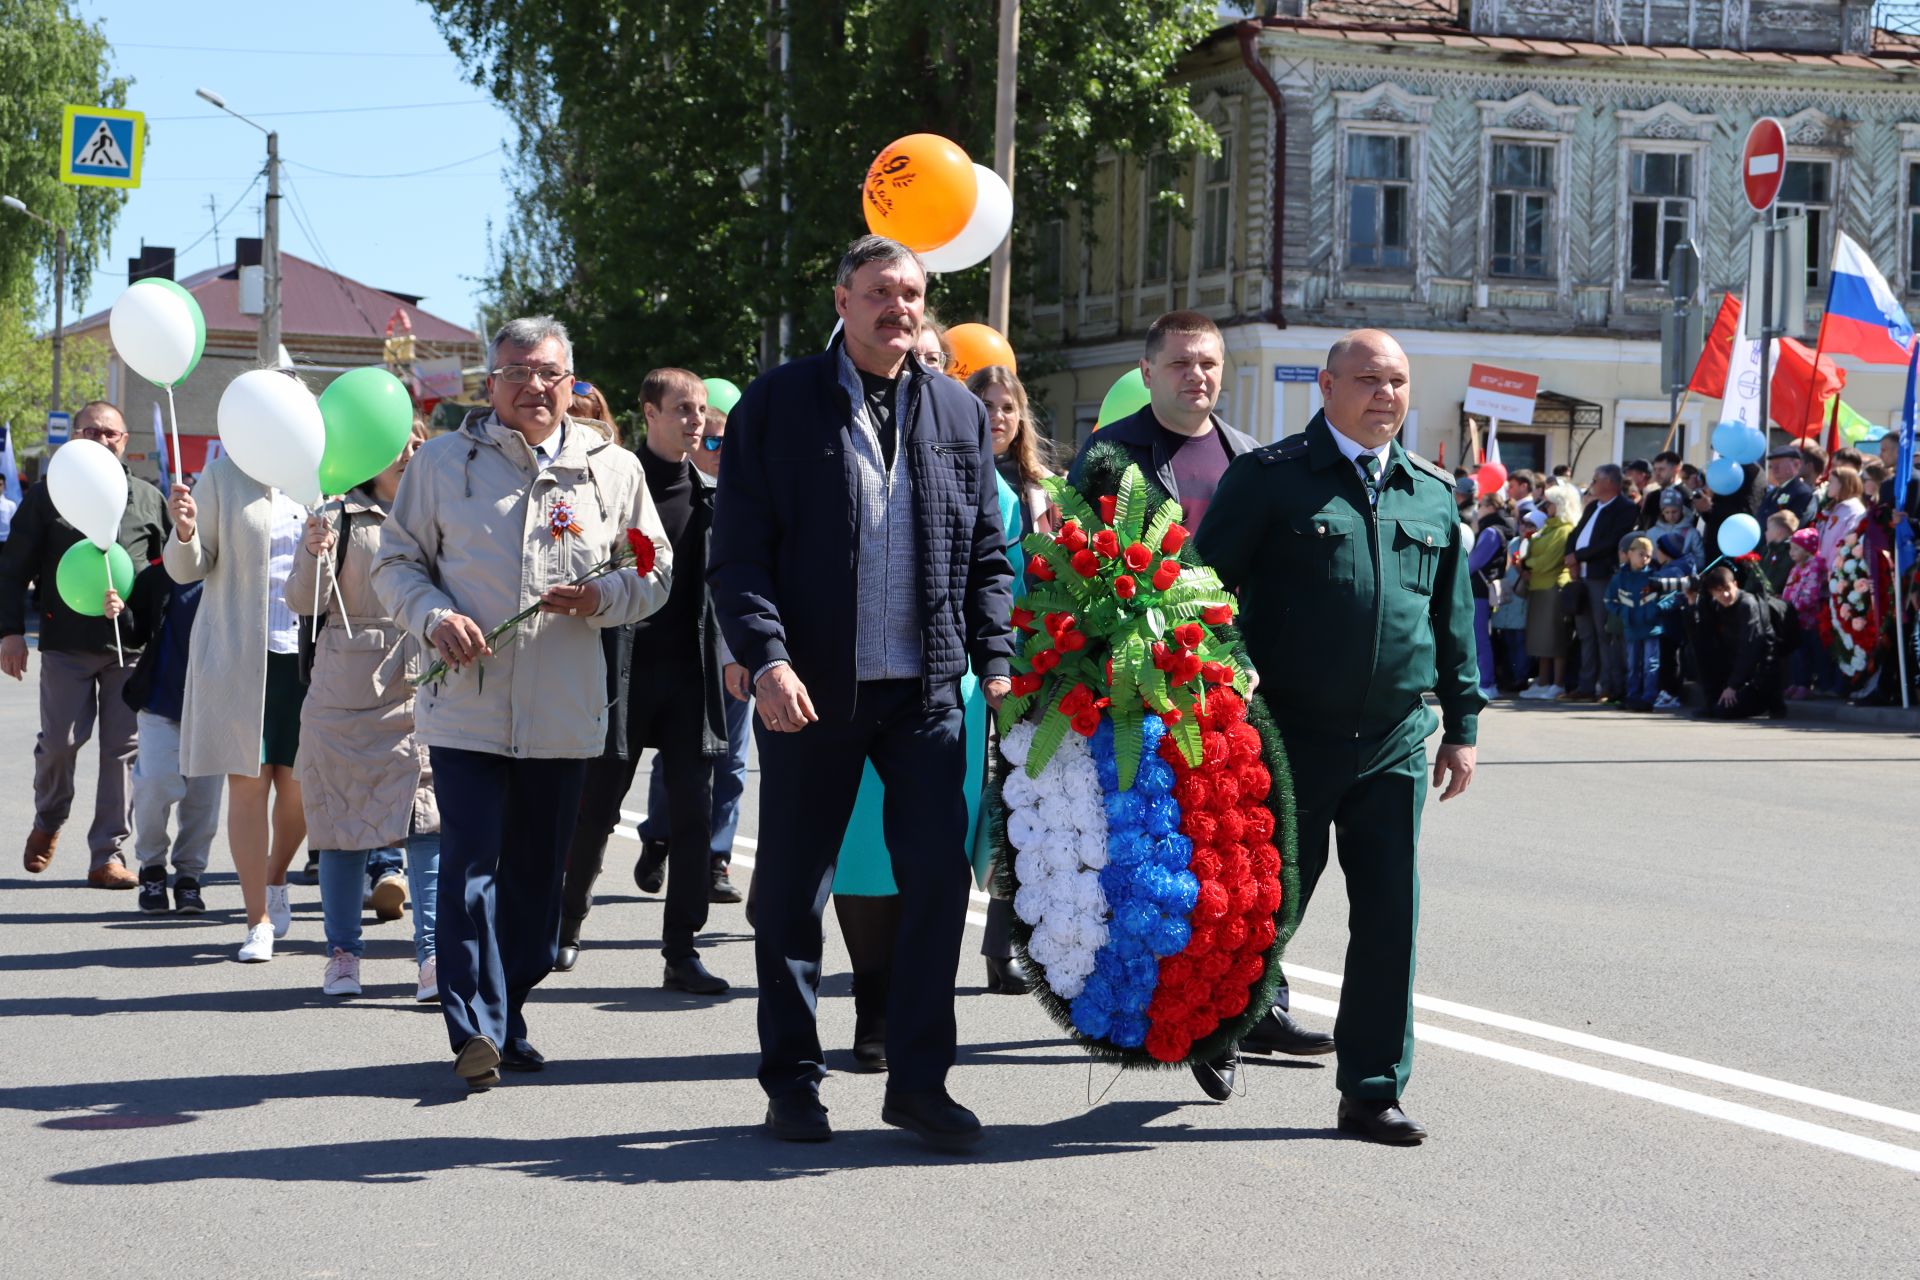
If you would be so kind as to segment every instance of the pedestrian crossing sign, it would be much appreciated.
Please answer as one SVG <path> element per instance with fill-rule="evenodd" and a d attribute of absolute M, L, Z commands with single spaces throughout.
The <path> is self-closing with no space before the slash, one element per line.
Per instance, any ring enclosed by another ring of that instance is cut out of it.
<path fill-rule="evenodd" d="M 139 187 L 144 144 L 144 118 L 142 112 L 109 108 L 69 105 L 63 107 L 60 181 L 75 185 L 132 188 Z"/>

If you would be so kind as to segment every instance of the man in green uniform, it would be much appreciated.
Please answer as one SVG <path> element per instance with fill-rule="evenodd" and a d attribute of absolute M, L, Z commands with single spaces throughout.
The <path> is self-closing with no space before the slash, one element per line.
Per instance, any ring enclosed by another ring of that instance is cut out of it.
<path fill-rule="evenodd" d="M 1340 1128 L 1377 1141 L 1412 1145 L 1427 1135 L 1398 1105 L 1410 1071 L 1413 1043 L 1411 996 L 1418 897 L 1416 846 L 1428 786 L 1425 741 L 1436 725 L 1423 694 L 1436 692 L 1443 712 L 1443 743 L 1432 764 L 1432 781 L 1445 801 L 1465 790 L 1474 770 L 1477 715 L 1486 702 L 1478 691 L 1467 558 L 1453 501 L 1453 476 L 1402 448 L 1395 440 L 1408 410 L 1410 371 L 1400 344 L 1383 331 L 1361 330 L 1336 341 L 1318 378 L 1325 406 L 1302 433 L 1233 460 L 1195 538 L 1199 554 L 1240 597 L 1240 614 L 1249 655 L 1285 741 L 1294 786 L 1302 911 L 1328 859 L 1330 827 L 1336 834 L 1350 902 L 1350 938 L 1335 1034 Z"/>

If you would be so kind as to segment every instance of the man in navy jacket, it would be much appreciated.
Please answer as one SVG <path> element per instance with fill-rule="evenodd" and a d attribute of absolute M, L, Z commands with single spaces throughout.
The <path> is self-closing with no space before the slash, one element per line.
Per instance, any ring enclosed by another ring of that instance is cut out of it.
<path fill-rule="evenodd" d="M 925 272 L 917 257 L 896 242 L 869 235 L 853 243 L 840 265 L 834 299 L 845 329 L 824 354 L 794 360 L 754 381 L 731 414 L 722 464 L 708 577 L 719 622 L 734 658 L 752 674 L 761 726 L 761 839 L 756 875 L 756 956 L 759 985 L 760 1080 L 770 1099 L 766 1126 L 782 1140 L 822 1141 L 831 1134 L 817 1088 L 826 1071 L 815 1023 L 824 906 L 865 763 L 870 759 L 885 788 L 884 827 L 904 907 L 887 1019 L 890 1076 L 882 1118 L 942 1148 L 966 1147 L 979 1139 L 979 1121 L 945 1091 L 955 1052 L 954 990 L 970 880 L 962 789 L 967 750 L 958 682 L 971 661 L 992 706 L 1009 687 L 1011 584 L 984 406 L 958 383 L 928 370 L 912 355 L 924 312 Z"/>

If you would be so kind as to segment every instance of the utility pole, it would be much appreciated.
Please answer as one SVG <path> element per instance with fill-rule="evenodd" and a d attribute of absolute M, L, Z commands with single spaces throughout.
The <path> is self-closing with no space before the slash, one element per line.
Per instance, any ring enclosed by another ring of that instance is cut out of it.
<path fill-rule="evenodd" d="M 994 169 L 1012 191 L 1014 184 L 1015 111 L 1016 107 L 1020 0 L 1000 0 L 995 116 Z M 988 324 L 1003 335 L 1009 331 L 1011 283 L 1011 229 L 990 257 Z"/>
<path fill-rule="evenodd" d="M 219 240 L 218 242 L 219 225 L 218 208 L 215 196 L 209 192 L 208 203 L 214 243 L 214 256 L 216 264 L 220 262 Z"/>
<path fill-rule="evenodd" d="M 263 367 L 278 366 L 281 341 L 281 278 L 279 244 L 280 163 L 277 133 L 232 110 L 218 93 L 203 87 L 195 90 L 197 96 L 265 134 L 267 142 L 267 192 L 264 210 L 262 263 L 265 295 L 259 333 L 258 358 Z"/>
<path fill-rule="evenodd" d="M 62 400 L 62 380 L 64 337 L 64 293 L 67 270 L 68 239 L 66 228 L 32 211 L 17 196 L 0 196 L 0 204 L 24 215 L 52 229 L 55 235 L 54 298 L 54 324 L 51 342 L 52 367 L 49 412 L 59 412 Z"/>

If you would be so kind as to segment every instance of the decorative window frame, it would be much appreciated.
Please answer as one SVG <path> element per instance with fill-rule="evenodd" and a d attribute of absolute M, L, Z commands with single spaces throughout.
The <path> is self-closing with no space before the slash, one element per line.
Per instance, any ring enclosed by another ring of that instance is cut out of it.
<path fill-rule="evenodd" d="M 1913 213 L 1920 212 L 1920 203 L 1908 201 L 1908 173 L 1911 166 L 1920 165 L 1920 122 L 1902 122 L 1895 125 L 1900 141 L 1897 178 L 1899 199 L 1898 245 L 1899 277 L 1896 283 L 1896 293 L 1903 298 L 1920 298 L 1920 291 L 1907 288 L 1911 274 L 1920 264 L 1913 259 L 1910 246 L 1909 227 Z"/>
<path fill-rule="evenodd" d="M 1482 194 L 1480 246 L 1478 280 L 1503 288 L 1552 288 L 1563 302 L 1570 299 L 1572 285 L 1569 264 L 1571 231 L 1564 195 L 1571 187 L 1571 140 L 1580 106 L 1557 104 L 1532 89 L 1506 100 L 1477 100 L 1481 121 L 1480 188 Z M 1495 276 L 1492 271 L 1491 154 L 1496 141 L 1554 146 L 1553 179 L 1553 274 L 1546 278 Z"/>
<path fill-rule="evenodd" d="M 1231 281 L 1241 257 L 1244 166 L 1240 162 L 1235 148 L 1244 135 L 1244 95 L 1224 96 L 1213 90 L 1195 108 L 1197 116 L 1213 131 L 1229 164 L 1228 206 L 1225 261 L 1220 268 L 1207 268 L 1202 265 L 1206 215 L 1207 161 L 1198 156 L 1193 160 L 1189 195 L 1193 216 L 1189 239 L 1185 306 L 1197 308 L 1217 319 L 1231 315 L 1235 309 Z M 1198 308 L 1201 288 L 1222 286 L 1226 301 L 1220 305 Z"/>
<path fill-rule="evenodd" d="M 1156 211 L 1152 176 L 1155 163 L 1163 160 L 1172 170 L 1168 190 L 1180 190 L 1180 159 L 1166 150 L 1155 150 L 1141 162 L 1134 202 L 1139 217 L 1139 232 L 1136 237 L 1131 289 L 1137 314 L 1143 314 L 1150 308 L 1157 312 L 1174 309 L 1174 290 L 1179 276 L 1174 254 L 1178 239 L 1178 218 L 1170 215 L 1167 231 L 1165 270 L 1163 277 L 1149 279 L 1147 272 L 1148 244 Z"/>
<path fill-rule="evenodd" d="M 1120 312 L 1119 301 L 1126 288 L 1124 265 L 1124 168 L 1117 153 L 1106 153 L 1095 162 L 1090 201 L 1079 208 L 1082 232 L 1078 239 L 1078 288 L 1075 297 L 1076 336 L 1100 336 L 1117 332 Z M 1092 272 L 1092 253 L 1099 230 L 1100 193 L 1103 176 L 1110 168 L 1112 176 L 1108 188 L 1113 193 L 1110 202 L 1114 215 L 1113 230 L 1114 277 L 1112 290 L 1095 293 Z M 1107 320 L 1093 321 L 1089 314 L 1092 307 L 1106 305 L 1111 313 Z"/>
<path fill-rule="evenodd" d="M 1817 265 L 1823 286 L 1831 262 L 1832 238 L 1844 230 L 1849 214 L 1847 195 L 1850 181 L 1852 124 L 1815 108 L 1810 107 L 1780 121 L 1788 146 L 1787 161 L 1825 161 L 1831 166 L 1830 221 L 1827 231 L 1829 244 L 1808 246 L 1809 264 Z M 1809 310 L 1825 308 L 1824 291 L 1809 286 Z"/>
<path fill-rule="evenodd" d="M 1670 100 L 1645 110 L 1615 110 L 1620 132 L 1616 157 L 1616 261 L 1614 284 L 1616 298 L 1630 291 L 1649 292 L 1665 289 L 1662 284 L 1629 280 L 1632 225 L 1629 210 L 1631 157 L 1637 153 L 1687 154 L 1693 157 L 1694 215 L 1691 234 L 1696 238 L 1703 232 L 1708 210 L 1708 194 L 1712 190 L 1710 170 L 1710 145 L 1718 117 L 1711 113 L 1694 113 Z"/>
<path fill-rule="evenodd" d="M 1415 94 L 1390 81 L 1383 81 L 1364 91 L 1335 91 L 1336 123 L 1333 153 L 1333 244 L 1335 278 L 1351 275 L 1363 279 L 1414 283 L 1423 292 L 1430 272 L 1425 262 L 1423 235 L 1427 207 L 1426 136 L 1436 96 Z M 1354 268 L 1348 265 L 1347 139 L 1354 134 L 1401 136 L 1409 138 L 1410 203 L 1409 268 Z"/>

